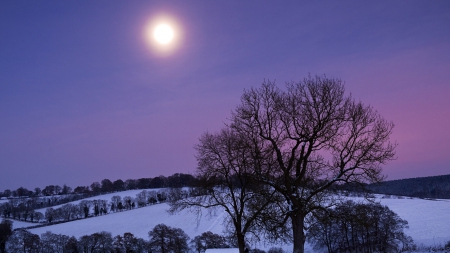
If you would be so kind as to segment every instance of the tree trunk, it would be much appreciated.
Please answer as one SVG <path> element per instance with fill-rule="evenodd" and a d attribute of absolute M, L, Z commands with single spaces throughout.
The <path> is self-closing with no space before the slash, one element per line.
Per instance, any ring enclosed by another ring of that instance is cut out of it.
<path fill-rule="evenodd" d="M 237 239 L 239 251 L 241 253 L 245 253 L 245 237 L 242 233 L 238 232 L 237 233 Z"/>
<path fill-rule="evenodd" d="M 293 234 L 293 253 L 304 253 L 304 245 L 306 237 L 305 238 L 304 229 L 304 218 L 305 218 L 303 214 L 296 214 L 291 217 L 292 222 Z"/>

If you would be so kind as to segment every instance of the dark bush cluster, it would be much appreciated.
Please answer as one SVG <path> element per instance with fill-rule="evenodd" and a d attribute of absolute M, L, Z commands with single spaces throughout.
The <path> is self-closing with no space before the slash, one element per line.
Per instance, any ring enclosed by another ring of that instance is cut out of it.
<path fill-rule="evenodd" d="M 21 252 L 38 253 L 86 253 L 115 252 L 119 253 L 132 252 L 148 252 L 148 242 L 140 238 L 136 238 L 132 233 L 126 233 L 122 236 L 112 237 L 111 233 L 105 231 L 83 236 L 78 239 L 64 235 L 52 233 L 48 231 L 40 236 L 33 234 L 28 231 L 23 229 L 19 229 L 13 233 L 6 244 L 6 252 L 17 253 Z"/>
<path fill-rule="evenodd" d="M 136 237 L 131 233 L 126 233 L 113 237 L 111 233 L 105 231 L 82 236 L 77 238 L 59 234 L 55 234 L 49 231 L 38 236 L 24 229 L 19 229 L 13 232 L 11 222 L 4 220 L 0 225 L 0 253 L 6 252 L 11 253 L 20 253 L 24 252 L 31 253 L 131 253 L 186 253 L 193 250 L 199 253 L 203 253 L 206 248 L 227 248 L 229 245 L 225 237 L 210 232 L 206 232 L 192 240 L 189 237 L 184 231 L 178 228 L 174 228 L 161 224 L 154 227 L 149 233 L 149 241 Z M 189 241 L 193 247 L 192 250 L 189 246 Z M 5 224 L 5 229 L 2 228 Z"/>
<path fill-rule="evenodd" d="M 318 211 L 314 213 L 313 222 L 309 230 L 309 241 L 314 244 L 316 249 L 326 249 L 329 253 L 336 252 L 397 252 L 404 248 L 409 248 L 413 244 L 412 239 L 403 233 L 403 229 L 408 227 L 407 221 L 403 220 L 386 206 L 375 203 L 365 204 L 348 201 L 339 205 L 332 209 Z"/>
<path fill-rule="evenodd" d="M 195 237 L 191 242 L 192 247 L 197 253 L 201 253 L 205 252 L 206 249 L 211 248 L 226 248 L 230 247 L 228 241 L 226 237 L 215 234 L 209 231 L 207 231 L 198 236 Z"/>

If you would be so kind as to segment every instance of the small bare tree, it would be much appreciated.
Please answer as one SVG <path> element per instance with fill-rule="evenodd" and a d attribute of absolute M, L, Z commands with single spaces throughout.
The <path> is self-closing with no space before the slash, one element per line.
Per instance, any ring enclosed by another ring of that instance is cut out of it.
<path fill-rule="evenodd" d="M 229 128 L 226 128 L 217 134 L 206 133 L 200 139 L 200 143 L 196 146 L 197 152 L 198 168 L 197 172 L 198 186 L 191 189 L 189 197 L 182 193 L 180 189 L 172 189 L 171 212 L 179 211 L 187 207 L 201 215 L 201 209 L 206 208 L 211 211 L 215 208 L 223 209 L 227 216 L 227 223 L 230 231 L 236 239 L 237 245 L 241 253 L 244 253 L 246 240 L 246 234 L 250 233 L 259 236 L 255 229 L 259 215 L 272 200 L 275 192 L 272 188 L 261 185 L 253 178 L 251 174 L 256 167 L 262 167 L 256 163 L 264 160 L 257 159 L 259 150 L 256 146 L 259 145 L 249 136 L 243 137 Z M 180 194 L 173 194 L 178 190 Z"/>
<path fill-rule="evenodd" d="M 157 224 L 152 230 L 148 232 L 150 239 L 149 244 L 151 252 L 168 253 L 180 253 L 189 252 L 188 242 L 190 238 L 182 229 L 178 228 L 174 228 L 167 226 L 164 224 Z"/>
<path fill-rule="evenodd" d="M 258 138 L 259 157 L 262 161 L 275 160 L 276 164 L 267 169 L 271 173 L 260 173 L 259 169 L 251 172 L 260 181 L 274 189 L 284 197 L 285 207 L 277 211 L 280 220 L 279 225 L 285 225 L 288 220 L 292 231 L 294 253 L 304 253 L 304 248 L 306 227 L 305 220 L 311 212 L 330 204 L 328 189 L 334 184 L 349 182 L 360 183 L 382 181 L 381 166 L 386 162 L 395 158 L 395 144 L 389 140 L 394 125 L 383 118 L 371 107 L 355 101 L 351 96 L 346 96 L 344 86 L 340 80 L 317 76 L 305 78 L 301 83 L 288 83 L 286 91 L 279 90 L 273 82 L 264 82 L 261 88 L 245 91 L 241 98 L 241 103 L 233 113 L 230 127 L 242 137 L 249 136 Z"/>

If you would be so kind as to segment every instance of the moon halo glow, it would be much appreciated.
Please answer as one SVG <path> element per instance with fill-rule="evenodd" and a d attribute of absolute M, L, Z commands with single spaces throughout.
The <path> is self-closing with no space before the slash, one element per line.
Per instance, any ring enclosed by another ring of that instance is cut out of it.
<path fill-rule="evenodd" d="M 146 44 L 150 46 L 152 54 L 160 56 L 167 56 L 172 54 L 180 47 L 182 38 L 182 30 L 177 21 L 172 17 L 166 15 L 162 15 L 153 18 L 146 23 L 144 30 L 144 36 Z"/>

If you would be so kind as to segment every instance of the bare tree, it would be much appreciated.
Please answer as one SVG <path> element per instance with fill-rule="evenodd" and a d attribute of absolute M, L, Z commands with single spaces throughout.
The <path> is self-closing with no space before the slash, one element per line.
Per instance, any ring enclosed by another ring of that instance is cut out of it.
<path fill-rule="evenodd" d="M 402 252 L 409 248 L 414 247 L 413 239 L 407 235 L 402 231 L 408 227 L 408 222 L 402 219 L 394 212 L 387 207 L 377 203 L 358 203 L 348 200 L 332 209 L 324 210 L 319 210 L 314 213 L 314 221 L 310 227 L 309 232 L 308 241 L 315 245 L 316 250 L 326 249 L 330 252 Z"/>
<path fill-rule="evenodd" d="M 138 207 L 143 207 L 147 205 L 148 201 L 148 197 L 149 195 L 147 190 L 143 190 L 143 191 L 137 194 L 136 193 L 136 197 L 135 199 L 137 203 Z"/>
<path fill-rule="evenodd" d="M 36 222 L 40 222 L 43 218 L 44 220 L 44 214 L 40 212 L 34 212 L 34 219 Z"/>
<path fill-rule="evenodd" d="M 109 179 L 105 179 L 101 181 L 101 191 L 106 193 L 107 192 L 113 192 L 114 188 L 114 186 L 112 182 Z"/>
<path fill-rule="evenodd" d="M 200 139 L 200 144 L 196 146 L 198 165 L 197 176 L 199 183 L 198 187 L 193 188 L 189 197 L 185 197 L 182 193 L 180 189 L 172 189 L 174 192 L 179 191 L 178 197 L 173 198 L 170 204 L 171 208 L 170 211 L 173 212 L 188 208 L 200 214 L 203 207 L 212 210 L 218 208 L 223 209 L 227 216 L 226 221 L 232 234 L 236 240 L 238 246 L 241 253 L 244 253 L 246 241 L 246 235 L 250 233 L 258 237 L 260 233 L 255 231 L 255 225 L 258 224 L 257 219 L 266 206 L 270 204 L 274 195 L 273 188 L 263 186 L 253 179 L 252 174 L 255 167 L 260 167 L 261 159 L 257 159 L 259 149 L 255 147 L 259 144 L 249 137 L 245 138 L 229 128 L 225 128 L 219 134 L 212 134 L 206 133 Z"/>
<path fill-rule="evenodd" d="M 81 214 L 84 214 L 84 218 L 87 218 L 89 215 L 90 209 L 93 205 L 93 201 L 91 200 L 83 200 L 78 204 L 80 211 L 81 209 L 83 213 Z"/>
<path fill-rule="evenodd" d="M 129 196 L 125 196 L 123 199 L 124 204 L 125 202 L 125 207 L 127 210 L 131 210 L 133 207 L 134 200 L 133 198 Z"/>
<path fill-rule="evenodd" d="M 96 193 L 97 195 L 101 190 L 101 184 L 98 182 L 93 182 L 90 187 L 92 192 Z"/>
<path fill-rule="evenodd" d="M 82 252 L 91 253 L 93 253 L 100 250 L 100 245 L 99 238 L 98 234 L 94 234 L 81 236 L 78 241 L 79 241 L 79 246 Z"/>
<path fill-rule="evenodd" d="M 68 236 L 59 234 L 55 234 L 49 231 L 48 231 L 40 235 L 40 252 L 45 253 L 63 253 L 66 245 L 69 241 L 70 237 Z"/>
<path fill-rule="evenodd" d="M 55 190 L 55 186 L 53 185 L 49 185 L 47 186 L 42 190 L 42 194 L 46 196 L 49 196 L 54 195 Z"/>
<path fill-rule="evenodd" d="M 56 210 L 55 210 L 52 208 L 47 208 L 45 214 L 45 219 L 46 219 L 48 223 L 50 223 L 56 219 L 57 217 L 57 215 Z"/>
<path fill-rule="evenodd" d="M 57 195 L 61 194 L 62 188 L 61 186 L 57 185 L 56 184 L 54 190 L 55 188 L 55 194 L 57 194 Z"/>
<path fill-rule="evenodd" d="M 114 195 L 111 199 L 111 203 L 112 209 L 116 210 L 117 212 L 119 204 L 119 202 L 120 204 L 122 200 L 121 196 L 117 195 L 115 197 Z"/>
<path fill-rule="evenodd" d="M 120 179 L 119 179 L 115 181 L 114 180 L 113 185 L 114 191 L 122 191 L 124 188 L 124 182 Z"/>
<path fill-rule="evenodd" d="M 216 234 L 212 233 L 211 231 L 207 231 L 198 236 L 191 240 L 191 243 L 193 247 L 197 253 L 203 253 L 207 250 L 205 249 L 222 248 L 229 248 L 228 242 L 226 237 Z"/>
<path fill-rule="evenodd" d="M 306 78 L 298 83 L 288 83 L 285 92 L 280 89 L 272 82 L 264 82 L 261 88 L 244 91 L 240 104 L 233 113 L 231 128 L 242 136 L 259 136 L 262 160 L 276 160 L 276 166 L 272 166 L 270 175 L 253 171 L 257 178 L 274 189 L 284 197 L 285 207 L 278 211 L 278 216 L 282 219 L 280 225 L 285 225 L 289 220 L 292 232 L 294 253 L 304 253 L 305 231 L 306 233 L 305 219 L 313 211 L 331 203 L 327 196 L 330 185 L 348 182 L 360 183 L 369 182 L 377 182 L 382 180 L 381 167 L 385 162 L 394 159 L 396 145 L 389 140 L 394 125 L 383 118 L 371 107 L 355 101 L 351 96 L 346 96 L 344 86 L 340 80 L 317 76 Z"/>
<path fill-rule="evenodd" d="M 61 191 L 61 194 L 65 195 L 67 194 L 71 194 L 72 192 L 72 188 L 70 187 L 65 184 L 64 184 Z"/>
<path fill-rule="evenodd" d="M 35 253 L 39 252 L 39 248 L 40 240 L 39 236 L 32 233 L 24 229 L 17 229 L 19 230 L 15 230 L 6 243 L 6 251 L 4 252 L 26 252 Z"/>
<path fill-rule="evenodd" d="M 181 253 L 189 251 L 188 242 L 189 238 L 186 233 L 182 230 L 178 228 L 174 228 L 167 226 L 164 224 L 158 224 L 148 233 L 150 238 L 149 245 L 152 252 L 163 253 Z"/>
<path fill-rule="evenodd" d="M 112 252 L 113 248 L 113 238 L 110 232 L 103 231 L 101 232 L 92 234 L 91 236 L 93 236 L 97 238 L 98 239 L 99 249 L 97 252 L 105 253 L 110 252 Z"/>
<path fill-rule="evenodd" d="M 5 253 L 5 247 L 9 237 L 12 235 L 13 231 L 13 222 L 9 220 L 5 219 L 4 218 L 0 224 L 0 253 Z"/>

